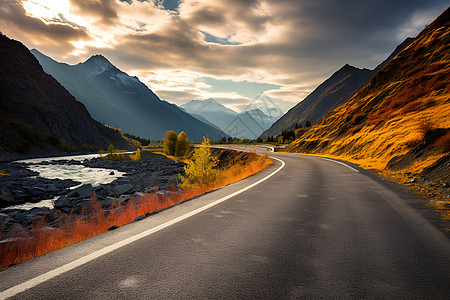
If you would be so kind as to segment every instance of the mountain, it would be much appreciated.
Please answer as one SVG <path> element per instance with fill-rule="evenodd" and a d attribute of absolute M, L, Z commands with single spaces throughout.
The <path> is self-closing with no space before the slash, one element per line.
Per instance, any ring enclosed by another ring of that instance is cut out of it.
<path fill-rule="evenodd" d="M 62 150 L 79 149 L 93 149 L 97 147 L 107 148 L 110 143 L 119 148 L 130 149 L 130 145 L 123 139 L 119 132 L 105 127 L 91 118 L 84 105 L 76 100 L 68 91 L 51 76 L 45 73 L 37 60 L 23 44 L 17 41 L 10 39 L 4 35 L 0 35 L 0 153 L 4 155 L 22 153 L 30 154 L 37 153 L 44 154 L 48 151 L 55 152 L 59 146 Z"/>
<path fill-rule="evenodd" d="M 218 102 L 211 98 L 206 100 L 192 100 L 186 103 L 181 105 L 180 108 L 192 115 L 197 117 L 200 116 L 205 119 L 219 128 L 223 130 L 228 126 L 238 113 L 231 109 L 226 107 Z"/>
<path fill-rule="evenodd" d="M 34 49 L 32 52 L 42 65 L 45 72 L 53 76 L 73 95 L 84 104 L 92 116 L 97 120 L 113 127 L 119 128 L 128 133 L 153 140 L 161 140 L 167 130 L 173 130 L 177 132 L 184 131 L 190 140 L 200 141 L 204 135 L 213 140 L 219 139 L 223 134 L 219 130 L 200 121 L 178 108 L 177 106 L 161 100 L 144 84 L 136 77 L 130 76 L 113 65 L 102 55 L 94 55 L 84 62 L 76 65 L 71 65 L 57 62 Z"/>
<path fill-rule="evenodd" d="M 368 84 L 343 105 L 335 109 L 330 115 L 289 145 L 286 151 L 329 155 L 357 163 L 368 168 L 383 170 L 387 167 L 407 176 L 418 178 L 431 175 L 437 186 L 450 185 L 450 177 L 450 98 L 450 9 L 448 9 L 420 33 L 409 46 L 404 49 L 375 74 Z"/>
<path fill-rule="evenodd" d="M 262 139 L 280 134 L 285 129 L 293 129 L 297 123 L 304 125 L 308 121 L 312 124 L 316 124 L 319 120 L 335 108 L 349 100 L 354 94 L 367 84 L 377 71 L 384 66 L 400 52 L 410 44 L 413 39 L 408 37 L 405 41 L 398 46 L 391 55 L 374 70 L 356 68 L 347 64 L 337 71 L 329 78 L 321 84 L 310 94 L 302 101 L 292 108 L 283 116 L 261 135 Z"/>
<path fill-rule="evenodd" d="M 211 98 L 203 101 L 199 100 L 193 100 L 180 106 L 184 110 L 192 115 L 200 118 L 204 118 L 209 122 L 217 126 L 224 132 L 230 136 L 239 138 L 256 139 L 261 133 L 272 125 L 274 121 L 278 119 L 282 112 L 278 109 L 274 107 L 263 107 L 251 106 L 244 112 L 238 113 L 233 110 L 226 107 Z"/>

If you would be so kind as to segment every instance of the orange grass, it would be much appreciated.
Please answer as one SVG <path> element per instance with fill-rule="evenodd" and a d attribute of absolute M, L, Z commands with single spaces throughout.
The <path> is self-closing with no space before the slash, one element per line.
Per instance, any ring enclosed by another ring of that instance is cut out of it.
<path fill-rule="evenodd" d="M 174 187 L 170 193 L 160 195 L 148 193 L 141 197 L 136 197 L 130 200 L 127 205 L 119 206 L 110 210 L 103 210 L 95 195 L 91 199 L 91 203 L 85 207 L 85 213 L 91 212 L 91 215 L 68 215 L 64 218 L 60 218 L 58 229 L 49 227 L 44 217 L 31 225 L 32 230 L 30 236 L 21 237 L 19 232 L 11 233 L 7 239 L 0 241 L 0 270 L 14 263 L 19 263 L 84 240 L 107 231 L 110 226 L 121 226 L 132 222 L 136 217 L 164 209 L 210 191 L 243 179 L 267 168 L 272 162 L 267 156 L 263 157 L 254 155 L 249 155 L 248 160 L 242 164 L 236 164 L 226 169 L 221 171 L 217 181 L 211 187 L 201 187 L 193 188 L 179 192 Z M 0 231 L 2 231 L 5 223 L 0 225 Z"/>

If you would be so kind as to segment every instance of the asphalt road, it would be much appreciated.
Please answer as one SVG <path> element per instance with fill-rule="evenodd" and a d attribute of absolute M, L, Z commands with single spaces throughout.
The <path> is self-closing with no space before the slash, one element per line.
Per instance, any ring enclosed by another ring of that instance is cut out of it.
<path fill-rule="evenodd" d="M 0 298 L 10 295 L 17 299 L 215 299 L 361 298 L 444 299 L 450 299 L 450 243 L 447 236 L 430 224 L 411 204 L 418 199 L 396 192 L 357 170 L 337 162 L 305 156 L 272 153 L 279 161 L 260 174 L 208 194 L 151 217 L 5 270 L 0 273 Z M 228 199 L 224 198 L 263 179 L 274 171 L 278 172 L 257 185 Z M 119 243 L 132 239 L 131 243 Z"/>

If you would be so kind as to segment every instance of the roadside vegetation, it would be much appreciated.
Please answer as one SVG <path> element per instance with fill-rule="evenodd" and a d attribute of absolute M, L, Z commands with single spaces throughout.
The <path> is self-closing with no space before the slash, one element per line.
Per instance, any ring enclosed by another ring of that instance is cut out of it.
<path fill-rule="evenodd" d="M 290 144 L 285 151 L 327 156 L 345 160 L 359 165 L 364 168 L 376 170 L 385 178 L 405 184 L 433 199 L 431 204 L 440 209 L 444 217 L 450 220 L 450 180 L 449 176 L 450 150 L 450 76 L 450 24 L 439 19 L 424 29 L 412 43 L 374 76 L 372 80 L 346 103 L 333 111 L 330 115 Z"/>
<path fill-rule="evenodd" d="M 185 156 L 186 163 L 185 174 L 180 176 L 180 184 L 166 191 L 152 192 L 146 192 L 125 202 L 118 198 L 113 203 L 112 209 L 104 210 L 94 194 L 91 198 L 90 203 L 86 203 L 82 214 L 70 213 L 59 219 L 57 229 L 47 227 L 48 223 L 44 215 L 41 220 L 30 225 L 32 229 L 30 236 L 24 237 L 11 233 L 10 237 L 0 242 L 0 269 L 5 268 L 15 263 L 19 263 L 89 238 L 121 226 L 144 218 L 169 207 L 188 200 L 194 197 L 243 179 L 267 168 L 273 162 L 266 156 L 260 156 L 255 153 L 247 153 L 221 149 L 211 149 L 210 140 L 205 137 L 200 146 L 191 151 L 186 151 Z M 177 142 L 185 140 L 185 136 L 180 133 L 177 137 Z M 180 147 L 174 147 L 180 151 L 186 145 L 182 142 Z M 108 155 L 114 154 L 114 148 L 110 147 Z M 4 224 L 0 224 L 0 232 L 3 231 Z M 136 156 L 142 152 L 137 149 Z"/>

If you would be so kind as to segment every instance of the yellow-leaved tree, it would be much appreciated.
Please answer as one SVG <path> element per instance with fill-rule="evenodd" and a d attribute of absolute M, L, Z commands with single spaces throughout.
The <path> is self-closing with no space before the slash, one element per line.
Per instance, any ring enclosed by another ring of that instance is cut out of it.
<path fill-rule="evenodd" d="M 214 184 L 218 174 L 218 170 L 216 168 L 218 161 L 216 158 L 211 155 L 210 146 L 210 139 L 203 137 L 203 140 L 200 146 L 195 149 L 193 154 L 193 158 L 184 168 L 186 176 L 179 174 L 179 178 L 181 182 L 180 186 L 184 189 L 191 187 L 209 187 Z"/>
<path fill-rule="evenodd" d="M 177 138 L 176 151 L 175 150 L 176 156 L 183 156 L 186 154 L 190 147 L 190 143 L 184 131 L 181 131 L 178 136 Z"/>
<path fill-rule="evenodd" d="M 177 140 L 177 135 L 174 131 L 170 130 L 165 133 L 164 144 L 164 153 L 166 153 L 168 155 L 175 155 Z"/>

